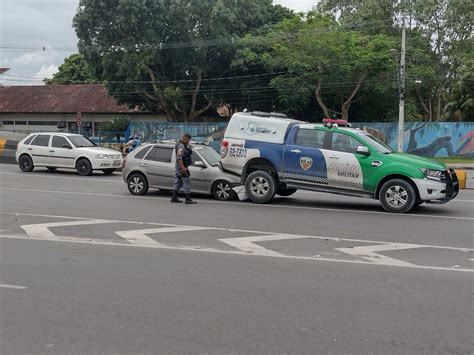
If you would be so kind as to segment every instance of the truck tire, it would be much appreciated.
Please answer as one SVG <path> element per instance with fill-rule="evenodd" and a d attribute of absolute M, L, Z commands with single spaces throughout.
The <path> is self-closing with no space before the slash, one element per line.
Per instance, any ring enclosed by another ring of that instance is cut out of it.
<path fill-rule="evenodd" d="M 293 188 L 279 188 L 276 193 L 278 195 L 283 197 L 287 197 L 293 195 L 295 192 L 296 194 L 297 189 Z"/>
<path fill-rule="evenodd" d="M 247 176 L 245 185 L 247 194 L 251 200 L 255 203 L 262 204 L 266 203 L 272 200 L 276 193 L 277 187 L 275 180 L 271 174 L 267 172 L 262 170 L 258 170 L 253 172 Z"/>
<path fill-rule="evenodd" d="M 383 208 L 387 211 L 393 213 L 406 213 L 412 210 L 416 203 L 417 199 L 417 195 L 415 190 L 412 185 L 408 182 L 404 180 L 400 179 L 392 179 L 383 184 L 380 190 L 379 197 L 380 202 Z"/>

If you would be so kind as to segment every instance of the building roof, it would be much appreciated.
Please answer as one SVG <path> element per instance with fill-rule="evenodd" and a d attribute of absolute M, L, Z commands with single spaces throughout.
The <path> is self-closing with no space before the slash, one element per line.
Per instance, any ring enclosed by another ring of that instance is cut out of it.
<path fill-rule="evenodd" d="M 0 86 L 0 113 L 75 113 L 132 113 L 139 111 L 130 109 L 126 106 L 117 104 L 116 100 L 112 97 L 108 95 L 105 86 L 100 84 L 83 84 L 85 85 L 21 86 Z"/>

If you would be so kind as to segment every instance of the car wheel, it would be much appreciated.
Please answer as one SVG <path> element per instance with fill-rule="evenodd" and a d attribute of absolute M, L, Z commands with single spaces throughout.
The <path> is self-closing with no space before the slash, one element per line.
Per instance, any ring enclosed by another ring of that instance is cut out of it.
<path fill-rule="evenodd" d="M 212 188 L 212 194 L 215 199 L 225 201 L 229 201 L 235 199 L 236 195 L 235 190 L 234 192 L 229 182 L 222 180 L 218 180 L 220 181 L 215 182 Z"/>
<path fill-rule="evenodd" d="M 292 195 L 298 190 L 294 188 L 279 188 L 276 193 L 278 195 L 283 197 L 287 197 Z"/>
<path fill-rule="evenodd" d="M 117 169 L 104 169 L 102 170 L 104 174 L 109 175 L 113 174 L 116 170 Z"/>
<path fill-rule="evenodd" d="M 83 159 L 79 159 L 76 165 L 77 171 L 78 174 L 82 176 L 89 176 L 91 175 L 93 170 L 90 162 L 88 159 L 82 158 Z"/>
<path fill-rule="evenodd" d="M 380 191 L 379 199 L 384 209 L 389 212 L 396 213 L 406 213 L 412 210 L 415 205 L 417 200 L 417 196 L 415 190 L 410 183 L 404 180 L 398 179 L 394 179 L 384 183 Z"/>
<path fill-rule="evenodd" d="M 57 170 L 57 168 L 55 167 L 47 167 L 47 170 L 51 172 L 53 172 Z"/>
<path fill-rule="evenodd" d="M 263 170 L 259 170 L 252 173 L 247 177 L 245 186 L 247 194 L 253 202 L 261 204 L 266 203 L 272 200 L 276 192 L 276 184 L 275 180 L 271 174 Z"/>
<path fill-rule="evenodd" d="M 30 156 L 26 155 L 22 155 L 19 159 L 19 165 L 20 169 L 24 172 L 31 172 L 34 168 L 33 162 Z"/>
<path fill-rule="evenodd" d="M 149 187 L 148 184 L 146 177 L 144 175 L 137 173 L 133 173 L 135 174 L 130 175 L 127 180 L 127 186 L 130 193 L 134 195 L 143 195 L 147 193 Z"/>

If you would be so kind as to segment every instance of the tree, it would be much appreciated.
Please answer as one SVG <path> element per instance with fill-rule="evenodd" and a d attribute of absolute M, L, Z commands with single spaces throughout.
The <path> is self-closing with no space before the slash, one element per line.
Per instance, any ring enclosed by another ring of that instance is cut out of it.
<path fill-rule="evenodd" d="M 80 51 L 91 65 L 95 74 L 106 82 L 109 92 L 121 102 L 134 107 L 138 105 L 153 111 L 163 110 L 169 120 L 193 121 L 216 105 L 220 100 L 218 88 L 228 83 L 220 80 L 231 72 L 231 64 L 235 51 L 235 44 L 240 36 L 279 16 L 273 9 L 271 0 L 230 0 L 208 1 L 178 0 L 81 0 L 74 21 L 74 25 L 79 41 Z"/>
<path fill-rule="evenodd" d="M 111 121 L 105 122 L 102 126 L 102 130 L 106 132 L 109 137 L 115 137 L 117 140 L 117 142 L 120 142 L 120 138 L 123 132 L 126 131 L 130 123 L 130 119 L 129 116 L 125 115 L 120 115 L 116 117 Z"/>
<path fill-rule="evenodd" d="M 426 0 L 422 1 L 406 0 L 325 0 L 320 3 L 319 8 L 332 14 L 339 14 L 341 22 L 355 22 L 360 30 L 366 33 L 387 33 L 398 34 L 402 15 L 407 19 L 407 84 L 413 96 L 418 102 L 419 118 L 438 121 L 444 119 L 443 108 L 444 104 L 448 99 L 449 93 L 454 90 L 472 54 L 473 12 L 465 0 Z M 421 81 L 420 85 L 414 85 L 416 81 Z"/>
<path fill-rule="evenodd" d="M 392 63 L 388 50 L 397 42 L 394 38 L 383 34 L 369 35 L 353 30 L 347 30 L 338 23 L 333 16 L 322 14 L 318 12 L 310 12 L 304 17 L 293 18 L 285 20 L 273 27 L 263 36 L 248 36 L 246 46 L 242 51 L 249 61 L 261 61 L 269 67 L 286 73 L 271 79 L 271 86 L 278 90 L 280 102 L 290 111 L 296 112 L 301 106 L 307 106 L 314 98 L 325 117 L 339 116 L 344 119 L 348 119 L 351 105 L 361 98 L 359 94 L 365 87 L 392 81 L 391 67 Z"/>
<path fill-rule="evenodd" d="M 65 59 L 63 64 L 59 66 L 59 71 L 50 79 L 44 79 L 45 84 L 50 85 L 68 85 L 73 84 L 92 83 L 96 81 L 87 63 L 82 55 L 78 54 L 73 54 Z"/>

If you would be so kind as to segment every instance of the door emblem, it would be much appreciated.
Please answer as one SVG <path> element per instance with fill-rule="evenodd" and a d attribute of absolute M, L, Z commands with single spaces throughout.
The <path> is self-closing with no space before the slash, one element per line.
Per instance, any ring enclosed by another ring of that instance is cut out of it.
<path fill-rule="evenodd" d="M 308 170 L 312 167 L 313 163 L 313 158 L 307 157 L 301 157 L 300 160 L 300 166 L 301 166 L 303 170 L 307 171 Z"/>

